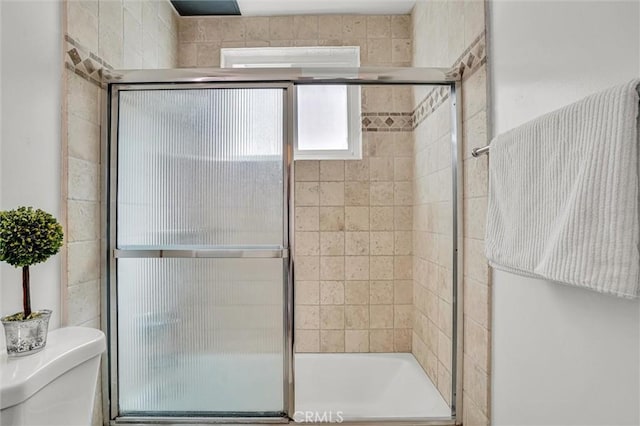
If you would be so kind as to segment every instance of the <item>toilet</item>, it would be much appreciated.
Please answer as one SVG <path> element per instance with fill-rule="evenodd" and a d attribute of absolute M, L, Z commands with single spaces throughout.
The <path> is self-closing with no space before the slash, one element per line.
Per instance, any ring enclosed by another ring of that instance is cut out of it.
<path fill-rule="evenodd" d="M 23 426 L 90 426 L 101 355 L 106 350 L 105 336 L 100 330 L 82 327 L 67 327 L 49 331 L 46 347 L 41 351 L 33 355 L 17 358 L 8 358 L 4 347 L 0 356 L 0 425 Z"/>

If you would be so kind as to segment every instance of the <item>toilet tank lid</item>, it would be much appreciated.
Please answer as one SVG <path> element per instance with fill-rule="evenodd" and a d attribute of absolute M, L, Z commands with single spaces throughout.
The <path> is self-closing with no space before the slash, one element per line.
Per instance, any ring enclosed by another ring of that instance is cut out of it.
<path fill-rule="evenodd" d="M 66 327 L 49 331 L 46 347 L 38 353 L 23 357 L 9 358 L 4 350 L 0 357 L 0 409 L 4 409 L 23 402 L 52 381 L 73 368 L 105 351 L 106 345 L 104 333 L 97 329 L 82 327 Z"/>

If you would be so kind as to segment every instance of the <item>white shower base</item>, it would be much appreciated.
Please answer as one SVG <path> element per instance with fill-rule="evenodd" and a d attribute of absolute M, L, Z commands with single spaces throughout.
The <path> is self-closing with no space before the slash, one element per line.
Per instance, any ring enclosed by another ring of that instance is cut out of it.
<path fill-rule="evenodd" d="M 303 419 L 306 413 L 332 414 L 334 419 L 338 414 L 346 420 L 381 418 L 450 418 L 451 414 L 450 408 L 413 356 L 407 353 L 357 354 L 295 354 L 295 362 L 296 420 Z"/>

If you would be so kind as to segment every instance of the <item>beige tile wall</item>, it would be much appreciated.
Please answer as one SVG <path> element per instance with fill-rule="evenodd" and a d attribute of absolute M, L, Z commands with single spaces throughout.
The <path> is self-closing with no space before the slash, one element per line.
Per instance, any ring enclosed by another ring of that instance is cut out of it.
<path fill-rule="evenodd" d="M 107 64 L 116 69 L 139 69 L 172 68 L 177 65 L 177 48 L 178 16 L 168 0 L 67 0 L 66 5 L 67 34 L 88 50 L 104 60 Z"/>
<path fill-rule="evenodd" d="M 299 161 L 295 163 L 296 182 L 295 186 L 296 326 L 297 352 L 406 352 L 411 350 L 412 295 L 411 278 L 412 241 L 411 166 L 412 136 L 410 132 L 379 133 L 364 132 L 364 159 L 356 161 Z"/>
<path fill-rule="evenodd" d="M 406 132 L 363 132 L 364 158 L 358 161 L 297 161 L 295 167 L 296 338 L 296 350 L 300 352 L 407 352 L 411 350 L 412 300 L 412 172 L 411 174 L 413 134 Z M 295 46 L 360 46 L 362 65 L 407 66 L 411 60 L 411 24 L 409 15 L 379 16 L 322 15 L 318 16 L 287 16 L 250 18 L 232 17 L 180 18 L 180 67 L 219 67 L 220 47 Z M 362 90 L 363 112 L 408 112 L 413 108 L 410 88 L 367 87 Z"/>
<path fill-rule="evenodd" d="M 484 425 L 490 423 L 490 403 L 491 325 L 490 321 L 491 303 L 491 285 L 489 267 L 484 254 L 484 236 L 486 220 L 488 185 L 488 156 L 476 159 L 471 156 L 471 150 L 475 147 L 488 145 L 487 134 L 486 102 L 479 101 L 486 96 L 486 65 L 464 80 L 463 104 L 464 172 L 463 204 L 464 240 L 463 248 L 464 256 L 463 278 L 464 288 L 464 368 L 463 402 L 466 425 Z"/>
<path fill-rule="evenodd" d="M 98 84 L 99 67 L 128 68 L 171 68 L 177 66 L 177 15 L 167 0 L 102 0 L 96 1 L 72 0 L 65 2 L 66 43 L 65 56 L 65 91 L 63 113 L 63 199 L 65 228 L 67 232 L 67 242 L 63 254 L 66 264 L 63 281 L 66 292 L 63 323 L 67 325 L 79 325 L 100 328 L 100 290 L 103 274 L 100 268 L 101 244 L 101 184 L 102 169 L 100 129 L 102 88 Z M 101 424 L 101 398 L 99 394 L 95 404 L 93 425 Z M 83 62 L 73 61 L 72 49 L 81 54 Z"/>
<path fill-rule="evenodd" d="M 452 189 L 450 112 L 448 100 L 415 129 L 414 170 L 414 223 L 413 227 L 414 243 L 414 303 L 413 352 L 447 402 L 451 400 L 452 360 L 452 302 L 453 298 L 452 275 Z"/>
<path fill-rule="evenodd" d="M 253 17 L 184 17 L 179 20 L 179 67 L 220 67 L 220 48 L 231 47 L 272 47 L 295 46 L 360 46 L 361 65 L 384 65 L 405 66 L 411 64 L 411 36 L 410 17 L 406 15 L 383 16 L 379 15 L 303 15 L 297 16 Z"/>
<path fill-rule="evenodd" d="M 66 323 L 70 325 L 87 325 L 99 327 L 100 244 L 101 156 L 100 130 L 102 89 L 98 85 L 68 67 L 65 71 L 66 85 L 65 131 L 66 135 L 64 164 L 67 172 L 64 204 L 67 210 L 66 226 L 68 230 L 67 253 L 67 282 L 68 290 Z M 167 1 L 124 1 L 70 1 L 66 3 L 67 35 L 88 51 L 94 53 L 101 52 L 105 56 L 96 55 L 115 68 L 128 66 L 157 68 L 174 66 L 177 55 L 177 15 Z M 144 50 L 140 40 L 151 37 L 153 41 L 143 55 L 139 50 Z"/>
<path fill-rule="evenodd" d="M 464 357 L 463 366 L 463 421 L 465 425 L 489 425 L 490 357 L 490 285 L 487 262 L 483 253 L 484 226 L 487 204 L 487 158 L 473 159 L 470 152 L 473 147 L 486 145 L 487 109 L 486 66 L 484 62 L 484 1 L 452 1 L 418 2 L 412 13 L 414 66 L 459 66 L 464 63 L 462 95 L 463 169 L 463 224 Z M 415 177 L 414 194 L 427 193 L 429 202 L 425 204 L 416 196 L 414 243 L 415 294 L 414 353 L 445 397 L 449 396 L 447 363 L 451 356 L 445 349 L 450 347 L 449 325 L 443 319 L 448 318 L 450 285 L 445 279 L 451 277 L 449 266 L 441 257 L 442 249 L 450 251 L 450 247 L 444 247 L 440 237 L 421 230 L 426 226 L 428 232 L 434 223 L 442 225 L 442 214 L 449 218 L 449 204 L 441 201 L 437 208 L 428 207 L 441 200 L 440 196 L 429 191 L 427 182 Z M 416 168 L 429 173 L 442 167 L 450 177 L 450 169 L 444 169 L 451 155 L 444 145 L 449 136 L 446 131 L 449 127 L 449 103 L 447 100 L 416 129 Z M 426 91 L 416 92 L 416 104 L 425 96 Z M 423 136 L 427 142 L 421 143 Z M 423 174 L 417 170 L 416 176 Z"/>

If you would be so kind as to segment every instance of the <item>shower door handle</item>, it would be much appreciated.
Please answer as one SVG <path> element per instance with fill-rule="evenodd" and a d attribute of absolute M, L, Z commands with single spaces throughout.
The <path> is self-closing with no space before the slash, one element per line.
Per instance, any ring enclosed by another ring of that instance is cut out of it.
<path fill-rule="evenodd" d="M 117 249 L 113 250 L 113 254 L 114 258 L 282 258 L 284 259 L 289 257 L 289 252 L 288 248 L 281 247 L 277 248 L 230 248 L 208 249 Z"/>

